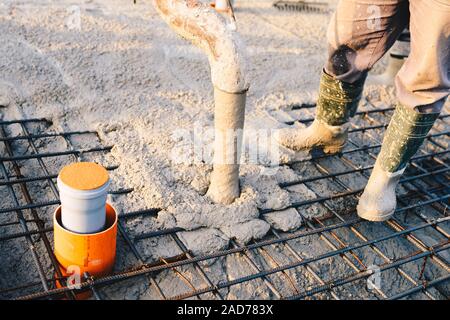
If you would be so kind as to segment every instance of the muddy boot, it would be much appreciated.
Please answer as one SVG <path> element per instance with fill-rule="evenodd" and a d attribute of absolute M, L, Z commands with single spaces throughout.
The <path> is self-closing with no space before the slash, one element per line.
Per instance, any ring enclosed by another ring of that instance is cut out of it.
<path fill-rule="evenodd" d="M 279 130 L 277 139 L 282 145 L 295 151 L 299 151 L 316 147 L 322 148 L 324 153 L 331 153 L 329 154 L 340 152 L 343 148 L 346 142 L 348 134 L 347 133 L 347 124 L 340 126 L 331 126 L 319 119 L 315 119 L 311 125 L 304 129 L 296 129 L 288 128 Z"/>
<path fill-rule="evenodd" d="M 371 221 L 384 221 L 390 218 L 394 214 L 396 207 L 396 199 L 395 190 L 408 162 L 420 147 L 433 125 L 439 114 L 440 113 L 420 113 L 402 105 L 398 104 L 385 135 L 381 149 L 367 185 L 359 201 L 357 208 L 358 215 L 362 218 Z"/>
<path fill-rule="evenodd" d="M 298 151 L 317 147 L 322 148 L 325 153 L 336 153 L 342 151 L 347 139 L 347 123 L 350 117 L 354 116 L 362 93 L 365 77 L 354 84 L 345 83 L 330 76 L 323 71 L 320 85 L 319 98 L 317 104 L 316 119 L 308 128 L 302 129 L 287 128 L 278 130 L 276 138 L 280 144 L 288 148 Z"/>

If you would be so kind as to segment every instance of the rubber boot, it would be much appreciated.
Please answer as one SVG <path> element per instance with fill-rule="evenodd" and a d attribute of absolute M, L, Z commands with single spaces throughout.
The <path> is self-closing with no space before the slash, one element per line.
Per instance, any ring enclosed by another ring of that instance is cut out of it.
<path fill-rule="evenodd" d="M 277 138 L 280 143 L 286 147 L 296 151 L 299 151 L 316 147 L 322 148 L 323 152 L 331 154 L 339 152 L 342 150 L 346 143 L 348 134 L 347 131 L 347 124 L 340 126 L 331 126 L 321 120 L 315 119 L 311 125 L 304 129 L 282 129 L 278 132 L 278 136 Z"/>
<path fill-rule="evenodd" d="M 357 207 L 357 213 L 362 218 L 371 221 L 384 221 L 390 218 L 394 214 L 396 207 L 396 197 L 395 190 L 408 162 L 420 147 L 440 113 L 419 113 L 408 107 L 398 104 L 384 137 L 381 150 L 379 154 L 365 190 L 359 200 Z"/>
<path fill-rule="evenodd" d="M 365 77 L 353 84 L 345 83 L 323 72 L 321 79 L 319 93 L 319 98 L 317 104 L 316 117 L 312 124 L 307 128 L 302 129 L 286 128 L 278 130 L 276 138 L 280 144 L 288 148 L 298 151 L 308 149 L 315 147 L 322 148 L 325 153 L 336 153 L 342 150 L 347 140 L 348 122 L 350 118 L 354 116 L 361 96 L 365 80 Z"/>

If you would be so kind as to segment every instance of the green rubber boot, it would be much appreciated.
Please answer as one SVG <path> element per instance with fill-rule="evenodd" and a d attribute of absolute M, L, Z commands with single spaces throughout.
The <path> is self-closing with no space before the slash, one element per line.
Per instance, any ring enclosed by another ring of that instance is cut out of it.
<path fill-rule="evenodd" d="M 325 153 L 336 153 L 342 150 L 347 140 L 347 124 L 350 118 L 354 116 L 363 91 L 365 77 L 354 84 L 349 84 L 335 79 L 323 71 L 320 83 L 319 97 L 317 104 L 316 117 L 312 124 L 307 128 L 286 128 L 278 130 L 276 138 L 280 144 L 288 148 L 298 151 L 317 147 L 322 148 Z"/>
<path fill-rule="evenodd" d="M 381 150 L 377 158 L 375 165 L 363 194 L 360 198 L 357 208 L 358 215 L 362 218 L 371 221 L 384 221 L 390 218 L 394 214 L 396 207 L 396 200 L 395 189 L 404 171 L 407 164 L 413 155 L 417 152 L 439 115 L 439 113 L 419 113 L 408 107 L 398 104 L 384 137 Z"/>

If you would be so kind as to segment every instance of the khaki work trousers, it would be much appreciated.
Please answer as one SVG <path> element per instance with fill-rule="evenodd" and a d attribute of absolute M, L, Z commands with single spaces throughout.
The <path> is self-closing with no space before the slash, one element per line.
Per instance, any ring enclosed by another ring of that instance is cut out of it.
<path fill-rule="evenodd" d="M 325 71 L 337 79 L 348 83 L 352 83 L 366 76 L 368 72 L 379 59 L 389 50 L 401 33 L 409 23 L 411 36 L 411 52 L 405 63 L 397 75 L 395 81 L 397 96 L 400 103 L 419 112 L 440 112 L 450 91 L 449 69 L 450 63 L 450 0 L 340 0 L 337 9 L 330 22 L 327 35 L 329 50 Z"/>

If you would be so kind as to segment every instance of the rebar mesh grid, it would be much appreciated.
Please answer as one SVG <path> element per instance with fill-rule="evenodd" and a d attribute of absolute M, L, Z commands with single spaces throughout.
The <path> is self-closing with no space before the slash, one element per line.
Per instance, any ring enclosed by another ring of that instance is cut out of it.
<path fill-rule="evenodd" d="M 81 288 L 92 290 L 94 298 L 103 300 L 105 288 L 121 284 L 125 279 L 133 282 L 146 281 L 161 299 L 226 299 L 225 289 L 254 282 L 268 290 L 273 299 L 336 299 L 359 298 L 390 299 L 414 298 L 423 299 L 448 299 L 450 279 L 449 256 L 450 250 L 448 202 L 450 196 L 448 155 L 449 113 L 443 113 L 421 149 L 413 158 L 398 188 L 398 207 L 393 218 L 383 223 L 371 223 L 358 218 L 355 211 L 357 200 L 367 181 L 381 143 L 382 135 L 394 108 L 379 107 L 367 99 L 353 120 L 347 147 L 338 155 L 325 155 L 313 151 L 312 155 L 286 164 L 306 178 L 281 182 L 279 186 L 295 195 L 295 186 L 304 185 L 315 194 L 314 198 L 292 202 L 290 207 L 303 217 L 304 225 L 295 232 L 283 232 L 272 227 L 264 239 L 243 245 L 232 240 L 228 249 L 197 257 L 188 250 L 177 234 L 184 229 L 151 230 L 133 235 L 125 222 L 142 217 L 154 219 L 160 210 L 156 208 L 120 213 L 118 227 L 119 235 L 125 250 L 131 251 L 135 260 L 134 265 L 115 271 L 113 275 L 101 278 L 86 276 Z M 76 292 L 69 287 L 55 288 L 55 281 L 63 278 L 52 250 L 52 237 L 51 214 L 59 203 L 58 191 L 55 184 L 57 172 L 50 172 L 48 163 L 60 168 L 68 162 L 90 159 L 102 164 L 102 158 L 113 146 L 102 146 L 96 132 L 87 131 L 69 132 L 54 132 L 51 122 L 45 119 L 26 119 L 0 122 L 0 192 L 0 196 L 9 200 L 1 202 L 0 251 L 20 243 L 28 248 L 21 254 L 32 255 L 34 280 L 28 281 L 18 278 L 12 283 L 0 282 L 0 297 L 22 299 L 74 299 Z M 223 259 L 233 255 L 253 272 L 232 278 L 218 279 L 212 276 L 207 263 L 215 259 Z M 173 242 L 175 248 L 172 255 L 151 260 L 140 251 L 138 244 L 165 236 Z M 171 272 L 185 284 L 185 293 L 174 295 L 168 294 L 163 282 L 155 280 L 160 272 Z M 376 286 L 367 290 L 367 280 L 376 275 L 382 278 L 390 272 L 396 272 L 402 283 L 394 290 Z M 291 115 L 301 117 L 300 123 L 311 123 L 314 105 L 299 105 L 292 108 Z M 110 191 L 117 196 L 127 196 L 133 189 L 123 188 Z M 313 243 L 319 250 L 312 255 L 301 249 Z M 42 188 L 49 188 L 52 198 L 44 197 L 38 192 Z M 260 219 L 277 211 L 260 209 Z M 89 137 L 82 140 L 83 149 L 73 142 L 78 137 Z M 348 285 L 356 289 L 355 297 L 349 296 Z M 22 258 L 11 254 L 11 261 L 2 261 L 2 265 Z M 325 213 L 319 216 L 309 215 L 312 209 Z M 51 140 L 44 151 L 40 140 Z M 64 146 L 63 150 L 48 150 L 49 146 Z M 96 145 L 85 147 L 86 141 L 95 141 Z M 112 172 L 119 166 L 111 165 L 106 168 Z M 402 250 L 392 251 L 400 242 Z"/>

